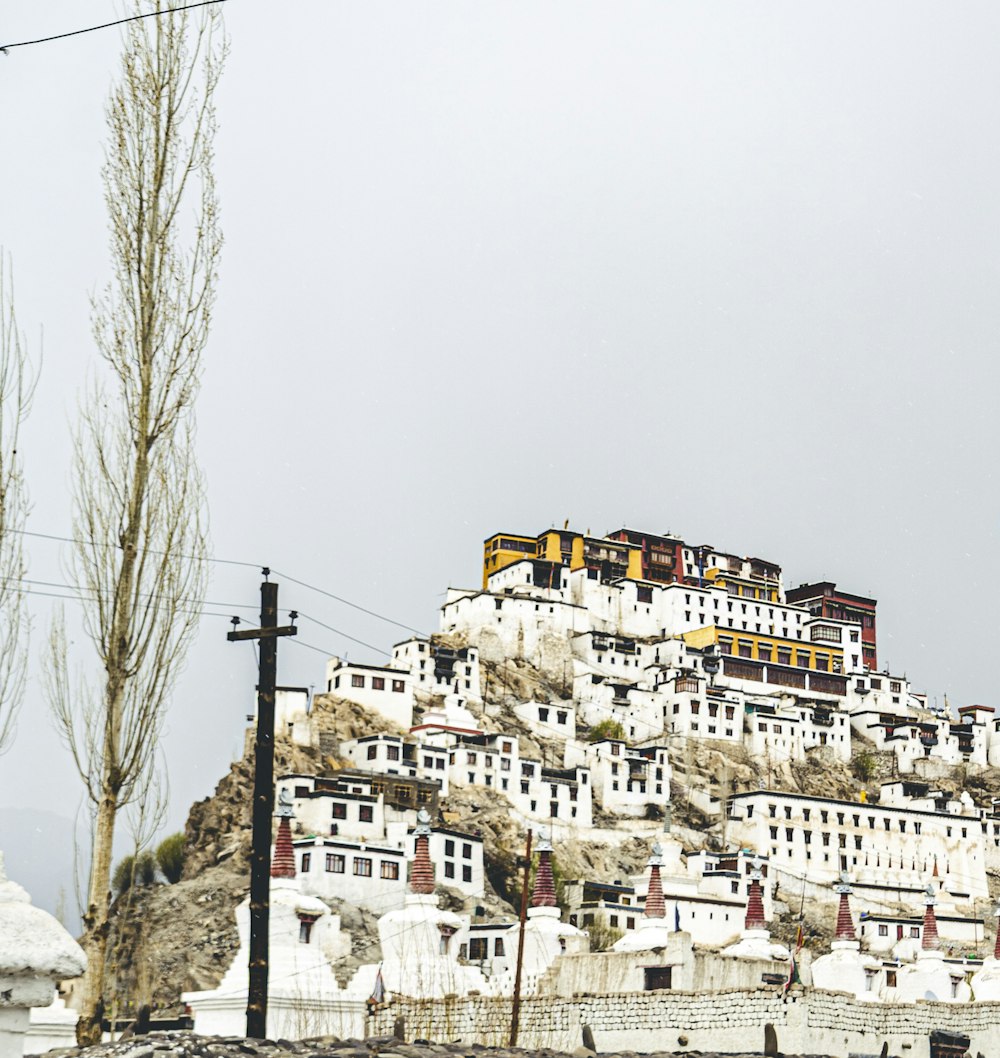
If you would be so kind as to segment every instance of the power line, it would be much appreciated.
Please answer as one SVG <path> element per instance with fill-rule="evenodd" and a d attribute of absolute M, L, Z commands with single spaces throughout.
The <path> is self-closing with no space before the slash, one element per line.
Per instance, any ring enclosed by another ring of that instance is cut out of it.
<path fill-rule="evenodd" d="M 421 636 L 426 635 L 419 630 L 361 606 L 316 586 L 297 579 L 276 569 L 272 569 L 272 573 L 276 576 L 335 600 L 374 617 Z"/>
<path fill-rule="evenodd" d="M 203 7 L 225 2 L 225 0 L 201 0 L 201 2 L 187 4 L 182 6 L 149 12 L 120 19 L 115 21 L 41 38 L 13 43 L 0 46 L 0 53 L 6 54 L 12 48 L 27 46 L 50 42 L 117 26 L 144 19 Z"/>
<path fill-rule="evenodd" d="M 202 556 L 203 560 L 215 564 L 229 565 L 258 570 L 269 567 L 273 575 L 332 599 L 384 622 L 421 636 L 427 636 L 424 632 L 314 585 L 260 563 L 206 556 Z M 20 529 L 12 531 L 26 536 L 89 547 L 104 547 L 118 549 L 120 545 L 114 542 L 106 542 L 102 543 L 35 531 Z M 149 548 L 148 553 L 162 555 L 164 552 Z M 192 558 L 195 556 L 179 555 L 183 558 Z"/>
<path fill-rule="evenodd" d="M 301 611 L 298 611 L 299 617 L 318 625 L 323 628 L 351 641 L 382 654 L 386 653 L 383 649 L 356 638 Z"/>

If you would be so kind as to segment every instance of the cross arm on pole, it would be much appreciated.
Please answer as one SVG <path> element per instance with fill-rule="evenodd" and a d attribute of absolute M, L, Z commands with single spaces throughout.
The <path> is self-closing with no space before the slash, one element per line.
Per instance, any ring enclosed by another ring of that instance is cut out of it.
<path fill-rule="evenodd" d="M 227 633 L 227 641 L 256 640 L 297 635 L 298 630 L 295 625 L 286 626 L 268 627 L 252 629 L 235 630 Z"/>

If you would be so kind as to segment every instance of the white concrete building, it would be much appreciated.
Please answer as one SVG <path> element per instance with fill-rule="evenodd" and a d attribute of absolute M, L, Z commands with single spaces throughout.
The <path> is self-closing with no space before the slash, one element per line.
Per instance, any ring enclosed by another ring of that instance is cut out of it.
<path fill-rule="evenodd" d="M 379 714 L 392 723 L 407 730 L 411 725 L 413 718 L 413 684 L 411 674 L 405 670 L 388 666 L 364 665 L 345 661 L 337 657 L 332 657 L 327 661 L 326 674 L 326 686 L 327 692 L 358 704 Z"/>
<path fill-rule="evenodd" d="M 961 905 L 988 896 L 982 823 L 978 817 L 869 803 L 843 801 L 772 791 L 734 794 L 730 802 L 729 839 L 769 856 L 772 867 L 793 890 L 797 883 L 829 887 L 845 870 L 853 876 L 857 898 L 876 909 L 889 902 L 918 906 L 935 865 L 952 900 Z"/>
<path fill-rule="evenodd" d="M 299 876 L 303 891 L 327 899 L 340 899 L 379 913 L 402 905 L 407 882 L 405 865 L 415 849 L 414 829 L 383 841 L 370 841 L 317 837 L 299 839 L 294 842 Z M 470 898 L 483 897 L 485 890 L 485 878 L 482 837 L 436 826 L 430 831 L 429 842 L 439 884 Z"/>
<path fill-rule="evenodd" d="M 465 701 L 481 702 L 482 696 L 478 647 L 473 646 L 453 648 L 437 641 L 420 637 L 412 637 L 393 646 L 391 663 L 394 668 L 408 671 L 411 675 L 411 682 L 415 692 L 431 695 L 446 695 L 453 694 Z"/>
<path fill-rule="evenodd" d="M 496 789 L 510 800 L 515 812 L 522 822 L 537 823 L 549 822 L 563 831 L 593 826 L 590 770 L 580 766 L 565 768 L 547 767 L 541 761 L 521 758 L 516 737 L 502 734 L 471 736 L 456 736 L 450 740 L 449 761 L 449 782 L 456 785 L 480 785 Z"/>
<path fill-rule="evenodd" d="M 567 743 L 565 754 L 565 766 L 585 765 L 589 769 L 592 779 L 592 789 L 605 811 L 625 816 L 646 817 L 651 809 L 662 812 L 669 803 L 671 770 L 668 749 L 664 746 L 630 747 L 625 741 L 614 739 L 603 739 L 589 744 L 575 742 Z"/>
<path fill-rule="evenodd" d="M 366 840 L 384 840 L 391 834 L 398 835 L 415 824 L 417 812 L 422 806 L 436 812 L 440 788 L 439 781 L 344 769 L 330 778 L 307 775 L 282 775 L 276 781 L 277 794 L 286 789 L 293 798 L 296 833 Z"/>
<path fill-rule="evenodd" d="M 745 743 L 753 756 L 778 761 L 804 760 L 807 750 L 822 746 L 828 747 L 836 758 L 846 762 L 851 759 L 851 731 L 850 718 L 846 712 L 832 708 L 827 703 L 803 700 L 791 695 L 769 697 L 756 697 L 745 702 L 746 726 Z"/>
<path fill-rule="evenodd" d="M 516 716 L 526 722 L 543 737 L 565 740 L 576 738 L 576 710 L 572 700 L 567 699 L 553 703 L 529 701 L 514 705 L 513 711 Z"/>
<path fill-rule="evenodd" d="M 448 751 L 443 747 L 400 736 L 385 734 L 375 734 L 340 742 L 340 753 L 351 761 L 356 769 L 389 775 L 403 775 L 439 783 L 441 796 L 448 796 Z"/>

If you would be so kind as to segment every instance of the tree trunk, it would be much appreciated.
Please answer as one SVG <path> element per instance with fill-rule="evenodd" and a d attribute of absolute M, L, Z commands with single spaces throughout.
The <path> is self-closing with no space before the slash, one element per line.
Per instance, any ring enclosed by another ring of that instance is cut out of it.
<path fill-rule="evenodd" d="M 76 1003 L 80 1016 L 77 1026 L 77 1040 L 80 1047 L 101 1043 L 101 1024 L 103 1017 L 103 987 L 109 928 L 110 891 L 109 884 L 117 806 L 117 798 L 107 793 L 98 805 L 96 816 L 87 910 L 84 919 L 85 934 L 81 942 L 88 960 L 86 973 L 75 990 Z"/>

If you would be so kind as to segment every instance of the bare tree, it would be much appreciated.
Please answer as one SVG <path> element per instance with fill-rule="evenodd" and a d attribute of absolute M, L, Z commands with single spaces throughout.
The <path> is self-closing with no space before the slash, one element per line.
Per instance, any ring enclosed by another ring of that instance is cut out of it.
<path fill-rule="evenodd" d="M 15 316 L 13 283 L 10 265 L 0 250 L 0 755 L 8 748 L 13 737 L 15 720 L 24 694 L 29 623 L 26 611 L 23 580 L 25 569 L 22 532 L 27 514 L 28 501 L 18 447 L 20 428 L 30 408 L 37 377 L 30 367 L 26 343 Z"/>
<path fill-rule="evenodd" d="M 74 456 L 74 572 L 83 603 L 85 630 L 98 651 L 99 677 L 70 684 L 65 633 L 54 625 L 47 680 L 50 703 L 94 807 L 94 825 L 83 943 L 89 969 L 77 991 L 80 1043 L 98 1041 L 107 967 L 112 852 L 118 811 L 149 790 L 165 710 L 196 626 L 206 578 L 206 536 L 203 483 L 195 458 L 193 409 L 212 314 L 221 241 L 213 170 L 214 96 L 226 50 L 217 8 L 205 8 L 195 17 L 156 2 L 157 17 L 131 22 L 124 32 L 121 72 L 107 105 L 108 138 L 103 175 L 111 238 L 112 281 L 92 305 L 93 333 L 106 369 L 104 382 L 94 382 L 80 406 Z"/>

